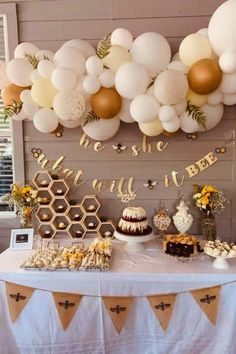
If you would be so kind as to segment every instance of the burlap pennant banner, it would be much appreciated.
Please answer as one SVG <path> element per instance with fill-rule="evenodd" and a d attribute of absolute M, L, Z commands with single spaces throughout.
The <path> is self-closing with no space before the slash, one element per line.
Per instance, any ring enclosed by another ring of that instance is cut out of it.
<path fill-rule="evenodd" d="M 176 298 L 176 294 L 168 294 L 164 295 L 161 295 L 147 296 L 147 298 L 157 318 L 158 319 L 163 330 L 166 331 L 168 327 L 171 317 Z"/>
<path fill-rule="evenodd" d="M 210 321 L 213 325 L 216 325 L 220 295 L 221 286 L 217 286 L 213 287 L 202 289 L 191 291 L 191 293 L 193 297 L 196 301 L 202 310 L 206 315 Z"/>
<path fill-rule="evenodd" d="M 52 294 L 55 304 L 60 321 L 64 330 L 66 330 L 68 327 L 77 309 L 83 295 L 77 294 L 66 293 L 58 292 L 53 292 Z"/>
<path fill-rule="evenodd" d="M 30 299 L 35 289 L 33 288 L 28 287 L 12 283 L 6 282 L 5 284 L 9 310 L 12 322 L 14 323 L 17 319 L 26 305 Z"/>
<path fill-rule="evenodd" d="M 106 308 L 109 314 L 114 326 L 116 329 L 118 333 L 120 333 L 123 327 L 129 311 L 132 305 L 134 298 L 132 297 L 103 297 L 103 300 Z"/>

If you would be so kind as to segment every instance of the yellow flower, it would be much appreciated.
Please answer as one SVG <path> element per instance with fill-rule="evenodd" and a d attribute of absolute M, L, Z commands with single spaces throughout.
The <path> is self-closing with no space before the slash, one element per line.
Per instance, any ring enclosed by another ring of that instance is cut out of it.
<path fill-rule="evenodd" d="M 30 190 L 31 192 L 32 187 L 28 186 L 24 187 L 23 187 L 21 191 L 22 194 L 27 194 Z"/>
<path fill-rule="evenodd" d="M 23 213 L 25 217 L 29 217 L 30 216 L 32 212 L 32 208 L 30 207 L 25 207 L 23 211 Z"/>
<path fill-rule="evenodd" d="M 201 201 L 201 204 L 206 205 L 209 203 L 209 199 L 206 197 L 202 197 L 200 201 Z"/>

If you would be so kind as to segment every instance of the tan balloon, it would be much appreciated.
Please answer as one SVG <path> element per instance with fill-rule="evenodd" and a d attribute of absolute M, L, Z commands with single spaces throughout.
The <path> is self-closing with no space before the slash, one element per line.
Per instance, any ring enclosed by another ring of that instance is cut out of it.
<path fill-rule="evenodd" d="M 208 96 L 206 95 L 200 95 L 190 89 L 189 90 L 187 96 L 187 101 L 191 102 L 189 103 L 195 106 L 200 107 L 202 106 L 206 103 L 207 99 Z"/>
<path fill-rule="evenodd" d="M 109 48 L 109 54 L 108 54 L 102 59 L 104 66 L 108 67 L 110 69 L 114 72 L 116 72 L 121 65 L 126 63 L 132 61 L 132 57 L 130 53 L 128 50 L 122 47 L 117 45 L 114 45 Z"/>
<path fill-rule="evenodd" d="M 96 94 L 92 95 L 91 99 L 91 103 L 92 109 L 95 114 L 101 118 L 106 119 L 110 119 L 116 116 L 119 112 L 121 108 L 121 98 L 117 91 L 113 88 L 106 88 L 102 87 Z"/>
<path fill-rule="evenodd" d="M 11 84 L 9 85 L 3 89 L 1 95 L 3 100 L 4 106 L 12 105 L 13 101 L 18 102 L 20 102 L 20 94 L 23 90 L 30 89 L 30 87 L 24 87 L 18 86 L 14 84 Z"/>
<path fill-rule="evenodd" d="M 160 120 L 158 119 L 156 119 L 152 121 L 147 123 L 139 123 L 139 128 L 143 134 L 144 134 L 151 137 L 157 136 L 163 133 L 164 129 Z"/>
<path fill-rule="evenodd" d="M 220 68 L 218 63 L 213 59 L 205 58 L 207 59 L 202 59 L 196 62 L 191 68 L 188 75 L 188 80 L 190 88 L 195 92 L 201 95 L 206 95 L 211 93 L 215 91 L 219 86 L 221 82 L 222 78 L 222 72 Z"/>

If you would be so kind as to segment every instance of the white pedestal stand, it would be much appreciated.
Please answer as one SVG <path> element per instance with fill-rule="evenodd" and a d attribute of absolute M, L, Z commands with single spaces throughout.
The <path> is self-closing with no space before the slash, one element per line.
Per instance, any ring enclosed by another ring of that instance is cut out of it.
<path fill-rule="evenodd" d="M 146 242 L 151 240 L 156 237 L 155 236 L 153 233 L 147 234 L 149 235 L 139 236 L 131 236 L 122 234 L 116 231 L 115 231 L 114 235 L 116 239 L 126 242 L 124 249 L 129 252 L 141 252 L 145 250 L 145 248 L 143 244 L 141 243 Z"/>

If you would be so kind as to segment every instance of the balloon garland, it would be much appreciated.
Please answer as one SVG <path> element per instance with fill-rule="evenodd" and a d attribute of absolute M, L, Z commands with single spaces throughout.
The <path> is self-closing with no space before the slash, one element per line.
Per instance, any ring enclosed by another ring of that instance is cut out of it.
<path fill-rule="evenodd" d="M 6 116 L 19 120 L 27 118 L 33 121 L 35 128 L 43 133 L 61 132 L 63 127 L 70 129 L 80 126 L 89 137 L 96 140 L 107 140 L 117 133 L 121 121 L 131 124 L 137 122 L 141 132 L 149 136 L 156 136 L 160 134 L 171 136 L 180 130 L 189 133 L 204 132 L 214 128 L 222 119 L 224 110 L 223 105 L 236 105 L 236 1 L 231 0 L 224 3 L 216 10 L 209 22 L 209 27 L 189 35 L 181 41 L 178 53 L 171 59 L 171 50 L 168 42 L 161 34 L 152 32 L 143 33 L 135 39 L 127 29 L 118 28 L 101 39 L 96 50 L 87 42 L 80 39 L 69 40 L 55 54 L 48 50 L 40 50 L 32 43 L 21 43 L 15 48 L 14 57 L 7 65 L 6 70 L 7 75 L 4 75 L 4 65 L 0 64 L 0 79 Z"/>

